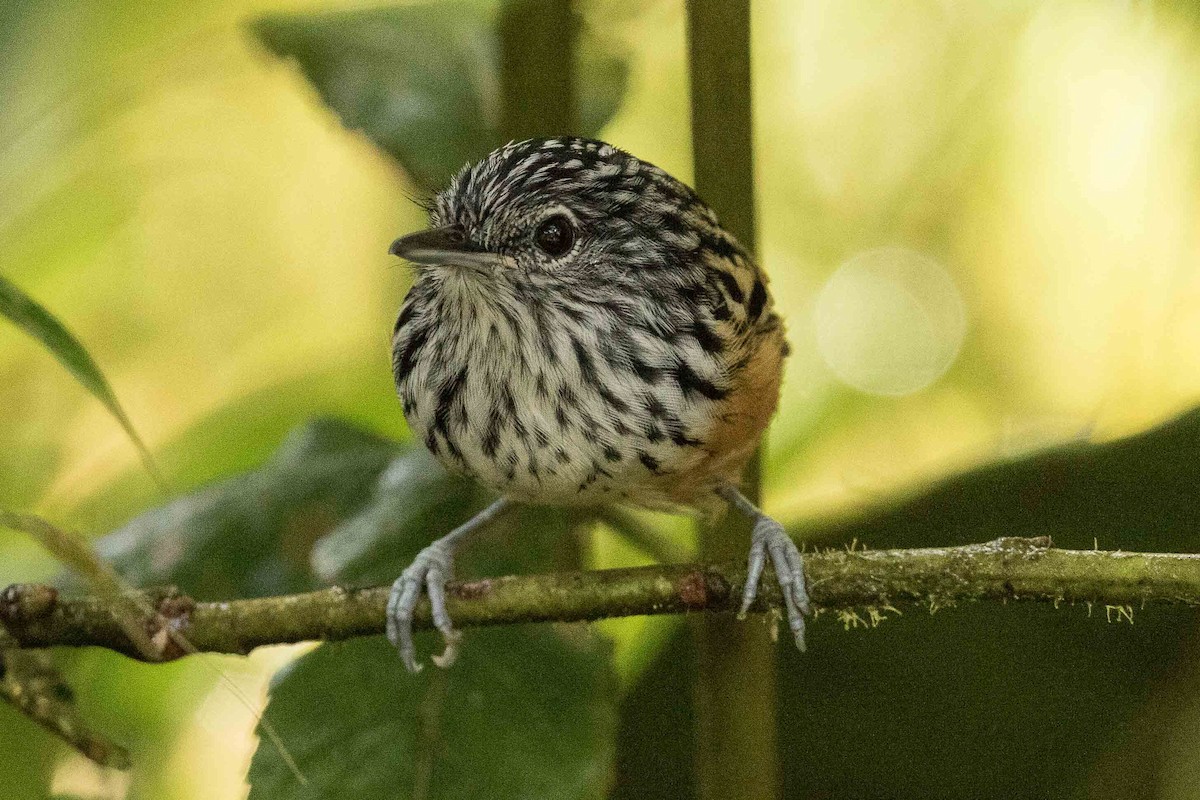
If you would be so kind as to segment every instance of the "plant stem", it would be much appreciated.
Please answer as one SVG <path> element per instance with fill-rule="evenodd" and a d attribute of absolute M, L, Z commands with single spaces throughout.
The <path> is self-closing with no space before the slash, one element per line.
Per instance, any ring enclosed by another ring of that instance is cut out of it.
<path fill-rule="evenodd" d="M 540 136 L 560 136 L 578 133 L 579 117 L 575 68 L 579 23 L 571 0 L 506 0 L 500 7 L 499 27 L 500 47 L 500 74 L 502 101 L 500 127 L 505 140 L 519 140 Z M 554 522 L 562 531 L 555 548 L 554 561 L 559 569 L 577 569 L 584 565 L 587 538 L 592 526 L 586 518 L 563 511 Z"/>
<path fill-rule="evenodd" d="M 696 771 L 698 795 L 701 800 L 776 797 L 780 794 L 780 768 L 777 751 L 775 658 L 765 625 L 739 625 L 724 616 L 705 615 L 694 623 L 699 659 L 696 692 Z M 687 23 L 691 94 L 693 159 L 696 190 L 717 213 L 723 225 L 747 248 L 754 250 L 755 234 L 749 0 L 687 0 Z M 750 543 L 749 521 L 730 522 L 701 532 L 700 553 L 703 560 L 723 560 L 746 556 Z M 760 454 L 754 456 L 742 489 L 752 501 L 758 503 Z"/>
<path fill-rule="evenodd" d="M 86 757 L 100 765 L 117 769 L 128 769 L 131 764 L 129 752 L 91 729 L 85 724 L 71 699 L 71 693 L 46 653 L 16 649 L 6 631 L 0 628 L 0 698 L 43 727 L 69 744 Z"/>
<path fill-rule="evenodd" d="M 516 140 L 538 136 L 563 136 L 578 132 L 578 106 L 575 79 L 575 58 L 579 24 L 570 0 L 507 0 L 500 7 L 501 77 L 502 103 L 500 127 L 504 137 Z"/>

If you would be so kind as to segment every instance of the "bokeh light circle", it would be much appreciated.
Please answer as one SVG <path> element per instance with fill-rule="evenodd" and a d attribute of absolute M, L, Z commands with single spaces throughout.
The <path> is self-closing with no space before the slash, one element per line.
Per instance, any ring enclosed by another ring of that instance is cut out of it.
<path fill-rule="evenodd" d="M 959 352 L 967 326 L 966 313 L 962 297 L 946 269 L 927 255 L 902 247 L 886 247 L 858 253 L 836 269 L 818 293 L 814 307 L 818 350 L 827 367 L 844 383 L 869 394 L 898 396 L 913 393 L 930 385 L 948 369 Z"/>

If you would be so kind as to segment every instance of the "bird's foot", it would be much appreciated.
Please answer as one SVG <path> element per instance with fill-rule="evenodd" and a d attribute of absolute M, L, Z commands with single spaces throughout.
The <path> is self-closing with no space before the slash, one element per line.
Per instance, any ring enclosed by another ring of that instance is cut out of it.
<path fill-rule="evenodd" d="M 424 587 L 430 598 L 432 623 L 441 633 L 445 642 L 444 652 L 432 659 L 437 666 L 445 668 L 450 666 L 457 657 L 457 647 L 462 634 L 454 629 L 446 607 L 446 586 L 453 574 L 453 558 L 455 547 L 471 532 L 488 524 L 508 506 L 508 499 L 502 497 L 460 526 L 423 549 L 395 582 L 388 599 L 386 625 L 388 640 L 396 647 L 405 666 L 412 673 L 418 673 L 423 667 L 416 661 L 413 637 L 413 615 Z"/>
<path fill-rule="evenodd" d="M 389 595 L 387 615 L 387 635 L 390 642 L 396 647 L 405 666 L 412 673 L 418 673 L 424 666 L 416 661 L 413 637 L 413 613 L 424 587 L 427 591 L 430 599 L 433 624 L 442 634 L 445 644 L 443 654 L 432 658 L 438 667 L 449 667 L 455 660 L 461 633 L 455 630 L 446 609 L 446 585 L 453 573 L 453 551 L 445 537 L 436 541 L 421 551 L 395 582 Z"/>
<path fill-rule="evenodd" d="M 805 651 L 805 617 L 811 613 L 811 604 L 807 592 L 807 583 L 803 568 L 803 558 L 796 545 L 776 520 L 760 513 L 755 519 L 748 561 L 747 577 L 743 592 L 739 618 L 744 618 L 757 596 L 766 559 L 769 556 L 780 586 L 790 629 L 799 650 Z"/>

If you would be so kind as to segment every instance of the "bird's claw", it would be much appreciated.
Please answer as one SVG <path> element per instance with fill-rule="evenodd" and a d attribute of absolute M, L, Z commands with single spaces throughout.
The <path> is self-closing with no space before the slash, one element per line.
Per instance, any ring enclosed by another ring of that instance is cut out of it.
<path fill-rule="evenodd" d="M 397 649 L 406 668 L 411 673 L 418 673 L 424 667 L 416 660 L 413 636 L 413 614 L 424 587 L 429 595 L 433 625 L 442 633 L 446 648 L 441 655 L 432 657 L 433 663 L 442 668 L 449 667 L 457 657 L 457 645 L 462 635 L 453 628 L 446 606 L 446 585 L 453 573 L 453 558 L 450 549 L 439 542 L 434 542 L 419 553 L 412 563 L 394 583 L 388 600 L 386 625 L 388 639 Z"/>
<path fill-rule="evenodd" d="M 798 548 L 779 523 L 772 518 L 762 515 L 755 520 L 749 557 L 746 582 L 744 586 L 739 618 L 744 618 L 756 598 L 766 560 L 769 555 L 781 589 L 790 628 L 799 651 L 805 651 L 805 617 L 811 613 L 811 603 L 807 593 L 807 584 L 803 568 L 803 558 Z"/>

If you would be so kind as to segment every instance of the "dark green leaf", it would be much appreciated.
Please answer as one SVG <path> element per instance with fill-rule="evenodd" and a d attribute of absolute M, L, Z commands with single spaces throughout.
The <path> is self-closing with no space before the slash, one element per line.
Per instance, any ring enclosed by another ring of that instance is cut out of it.
<path fill-rule="evenodd" d="M 404 672 L 388 642 L 378 637 L 319 647 L 282 674 L 272 691 L 267 713 L 309 783 L 301 787 L 274 749 L 260 745 L 249 772 L 252 800 L 299 800 L 303 798 L 370 798 L 380 800 L 421 797 L 429 800 L 535 798 L 603 798 L 609 785 L 612 765 L 616 690 L 607 652 L 580 627 L 571 630 L 582 635 L 570 640 L 546 626 L 471 631 L 452 670 L 427 669 L 415 676 Z"/>
<path fill-rule="evenodd" d="M 92 394 L 101 402 L 116 419 L 137 448 L 146 467 L 161 485 L 162 481 L 149 453 L 118 401 L 106 378 L 85 348 L 52 314 L 0 274 L 0 315 L 6 318 L 44 345 L 65 368 Z"/>
<path fill-rule="evenodd" d="M 402 164 L 425 188 L 440 188 L 457 169 L 505 142 L 499 119 L 499 42 L 495 23 L 497 3 L 480 1 L 440 3 L 333 13 L 264 16 L 255 23 L 254 32 L 272 53 L 292 58 L 347 127 L 361 131 Z M 624 62 L 588 39 L 585 30 L 581 48 L 580 116 L 583 135 L 595 135 L 617 110 L 625 88 L 628 70 Z"/>
<path fill-rule="evenodd" d="M 271 459 L 261 467 L 181 497 L 141 515 L 98 542 L 97 549 L 130 582 L 139 586 L 173 584 L 199 599 L 223 599 L 300 591 L 330 582 L 377 583 L 393 581 L 421 548 L 464 521 L 489 498 L 464 479 L 449 475 L 424 449 L 410 450 L 339 420 L 316 420 L 292 432 Z M 545 567 L 551 533 L 536 510 L 521 510 L 479 534 L 478 555 L 464 558 L 465 575 L 478 567 L 514 571 L 527 567 Z"/>
<path fill-rule="evenodd" d="M 316 574 L 326 582 L 380 583 L 393 581 L 424 546 L 468 519 L 478 493 L 467 480 L 447 475 L 423 449 L 393 458 L 374 485 L 368 503 L 355 515 L 345 520 L 317 543 L 312 552 L 311 563 Z"/>
<path fill-rule="evenodd" d="M 269 462 L 261 468 L 199 490 L 139 516 L 99 542 L 98 551 L 114 563 L 125 578 L 136 585 L 176 584 L 200 599 L 217 599 L 274 594 L 311 588 L 315 583 L 308 565 L 309 551 L 316 540 L 369 505 L 381 474 L 405 451 L 398 445 L 336 420 L 316 420 L 292 433 Z M 429 460 L 429 468 L 441 471 Z"/>
<path fill-rule="evenodd" d="M 492 498 L 465 479 L 449 475 L 424 449 L 411 450 L 339 420 L 315 420 L 292 432 L 278 450 L 263 466 L 172 500 L 164 506 L 143 513 L 97 543 L 97 550 L 128 581 L 138 586 L 173 584 L 199 599 L 223 599 L 300 591 L 330 582 L 377 583 L 393 581 L 420 549 L 467 519 Z M 551 509 L 518 508 L 475 536 L 460 560 L 464 576 L 543 570 L 550 568 L 555 538 L 561 535 L 561 514 Z"/>
<path fill-rule="evenodd" d="M 830 537 L 868 542 L 872 547 L 915 547 L 963 544 L 1008 536 L 1050 535 L 1060 547 L 1089 548 L 1098 542 L 1101 548 L 1152 551 L 1195 550 L 1200 544 L 1200 503 L 1196 503 L 1196 487 L 1200 486 L 1200 409 L 1195 409 L 1158 427 L 1121 440 L 1100 443 L 1074 442 L 1009 460 L 1000 461 L 950 477 L 917 494 L 872 509 L 864 514 L 828 528 Z"/>
<path fill-rule="evenodd" d="M 808 655 L 781 648 L 780 741 L 786 796 L 932 798 L 1086 797 L 1099 769 L 1116 755 L 1143 764 L 1163 752 L 1158 748 L 1137 749 L 1131 729 L 1145 712 L 1153 692 L 1196 661 L 1185 637 L 1196 628 L 1196 612 L 1177 608 L 1134 609 L 1136 625 L 1107 622 L 1104 608 L 1064 607 L 980 604 L 930 613 L 916 609 L 887 620 L 876 629 L 845 632 L 833 618 L 810 627 Z M 1170 706 L 1178 701 L 1165 695 L 1154 705 Z"/>
<path fill-rule="evenodd" d="M 928 613 L 916 609 L 884 621 L 877 630 L 848 632 L 827 616 L 810 627 L 808 655 L 781 648 L 781 744 L 788 794 L 914 798 L 949 796 L 984 798 L 1091 796 L 1086 787 L 1105 785 L 1115 759 L 1150 775 L 1168 747 L 1163 719 L 1179 707 L 1179 676 L 1194 675 L 1196 610 L 1177 608 L 1133 608 L 1136 624 L 1109 622 L 1105 608 L 979 605 Z M 920 494 L 845 524 L 843 535 L 876 548 L 952 545 L 1010 535 L 1049 535 L 1062 547 L 1109 549 L 1191 551 L 1200 543 L 1200 458 L 1200 411 L 1194 411 L 1152 430 L 1114 442 L 1071 444 L 953 476 Z"/>

